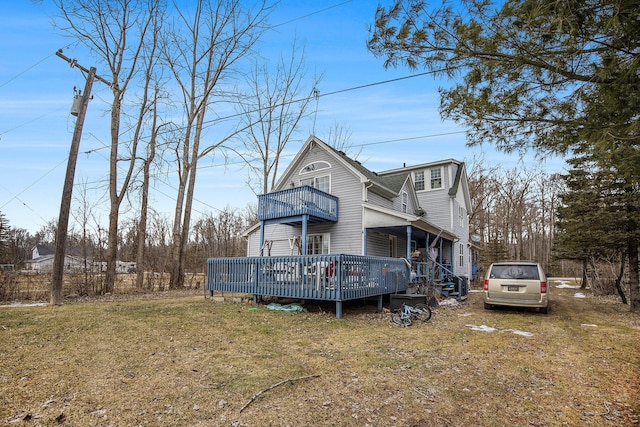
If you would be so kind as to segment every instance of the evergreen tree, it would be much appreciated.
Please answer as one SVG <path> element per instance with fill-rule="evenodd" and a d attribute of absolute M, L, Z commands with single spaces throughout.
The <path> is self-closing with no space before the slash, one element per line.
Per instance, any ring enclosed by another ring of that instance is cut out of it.
<path fill-rule="evenodd" d="M 445 1 L 433 7 L 423 0 L 396 0 L 391 7 L 378 7 L 368 46 L 373 53 L 385 58 L 387 67 L 405 64 L 413 68 L 424 67 L 437 75 L 443 75 L 454 79 L 454 87 L 441 89 L 441 112 L 444 117 L 463 123 L 470 129 L 468 137 L 471 144 L 491 143 L 507 152 L 533 149 L 538 153 L 571 153 L 591 163 L 595 179 L 605 179 L 594 197 L 605 197 L 593 206 L 605 203 L 617 217 L 615 233 L 617 248 L 624 248 L 630 264 L 631 311 L 640 311 L 640 284 L 638 266 L 639 223 L 638 206 L 640 178 L 640 8 L 635 0 L 516 0 L 495 4 L 482 0 Z M 601 214 L 585 212 L 581 221 L 595 228 L 600 226 Z M 570 231 L 581 231 L 567 223 L 563 226 L 568 240 Z M 580 233 L 576 240 L 585 241 Z M 575 166 L 583 167 L 582 159 Z M 577 200 L 588 194 L 576 195 Z"/>

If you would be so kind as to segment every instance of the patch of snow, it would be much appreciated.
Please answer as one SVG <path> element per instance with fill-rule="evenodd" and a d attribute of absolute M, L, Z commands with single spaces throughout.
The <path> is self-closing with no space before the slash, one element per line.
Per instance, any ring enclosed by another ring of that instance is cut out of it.
<path fill-rule="evenodd" d="M 480 293 L 484 291 L 482 290 L 480 290 L 472 289 L 467 292 L 472 293 Z"/>
<path fill-rule="evenodd" d="M 455 306 L 459 305 L 458 301 L 452 298 L 445 298 L 444 300 L 440 301 L 439 301 L 438 305 L 441 306 Z"/>
<path fill-rule="evenodd" d="M 580 289 L 580 285 L 570 285 L 563 281 L 560 281 L 560 284 L 555 286 L 557 287 L 555 288 L 574 289 Z"/>
<path fill-rule="evenodd" d="M 468 327 L 472 330 L 477 331 L 489 332 L 493 332 L 497 330 L 496 328 L 491 327 L 484 325 L 477 326 L 475 325 L 465 325 Z"/>
<path fill-rule="evenodd" d="M 533 336 L 534 334 L 529 332 L 518 330 L 511 330 L 511 332 L 517 335 L 519 335 L 529 337 Z"/>
<path fill-rule="evenodd" d="M 574 296 L 576 298 L 586 298 L 586 295 L 585 294 L 581 292 L 577 292 Z"/>
<path fill-rule="evenodd" d="M 479 325 L 481 326 L 467 324 L 466 326 L 475 331 L 490 332 L 499 331 L 499 329 L 492 327 L 491 327 L 484 325 Z M 519 330 L 509 329 L 505 329 L 500 331 L 501 332 L 511 332 L 514 334 L 522 336 L 530 337 L 534 335 L 533 333 L 528 332 Z"/>
<path fill-rule="evenodd" d="M 50 304 L 46 303 L 33 303 L 27 304 L 18 302 L 14 302 L 8 305 L 0 305 L 0 308 L 20 307 L 32 307 L 43 306 L 47 306 Z"/>
<path fill-rule="evenodd" d="M 586 327 L 597 327 L 597 325 L 595 324 L 581 324 L 581 326 Z"/>
<path fill-rule="evenodd" d="M 459 317 L 466 317 L 471 316 L 474 314 L 472 313 L 461 313 L 463 314 L 458 314 Z"/>

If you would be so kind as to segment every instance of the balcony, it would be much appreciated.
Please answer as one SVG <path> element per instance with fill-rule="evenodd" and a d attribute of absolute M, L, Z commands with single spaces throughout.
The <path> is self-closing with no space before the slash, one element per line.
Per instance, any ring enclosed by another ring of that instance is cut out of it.
<path fill-rule="evenodd" d="M 279 222 L 294 224 L 301 222 L 304 215 L 308 215 L 308 222 L 338 221 L 338 198 L 332 195 L 309 186 L 302 186 L 287 189 L 258 196 L 258 217 L 259 221 L 280 220 Z"/>

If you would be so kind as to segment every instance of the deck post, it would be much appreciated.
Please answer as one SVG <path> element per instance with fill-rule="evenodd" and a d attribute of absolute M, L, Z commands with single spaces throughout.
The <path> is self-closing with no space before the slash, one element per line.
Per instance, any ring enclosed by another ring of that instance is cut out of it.
<path fill-rule="evenodd" d="M 363 256 L 367 256 L 367 228 L 364 228 L 363 235 Z"/>
<path fill-rule="evenodd" d="M 263 256 L 264 250 L 264 236 L 265 238 L 264 227 L 265 226 L 264 221 L 264 220 L 260 222 L 260 256 Z"/>
<path fill-rule="evenodd" d="M 412 226 L 408 224 L 407 229 L 407 241 L 406 254 L 406 258 L 409 263 L 411 263 L 411 242 L 412 230 Z"/>
<path fill-rule="evenodd" d="M 307 227 L 309 216 L 308 214 L 304 214 L 303 216 L 302 214 L 302 234 L 301 238 L 302 240 L 301 244 L 302 248 L 302 255 L 305 256 L 307 255 Z"/>
<path fill-rule="evenodd" d="M 336 318 L 340 319 L 341 317 L 342 319 L 342 301 L 336 301 Z"/>
<path fill-rule="evenodd" d="M 379 295 L 378 298 L 378 312 L 382 312 L 383 308 L 383 295 Z"/>

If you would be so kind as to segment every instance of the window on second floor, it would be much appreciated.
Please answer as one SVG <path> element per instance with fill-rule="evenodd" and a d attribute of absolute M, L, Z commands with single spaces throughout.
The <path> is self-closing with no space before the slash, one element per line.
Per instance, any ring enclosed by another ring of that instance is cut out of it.
<path fill-rule="evenodd" d="M 416 191 L 420 191 L 425 189 L 425 184 L 424 171 L 418 171 L 414 172 L 414 187 Z"/>
<path fill-rule="evenodd" d="M 405 213 L 407 212 L 408 204 L 408 193 L 404 191 L 402 192 L 401 201 L 402 204 L 401 209 L 404 214 Z"/>
<path fill-rule="evenodd" d="M 461 206 L 459 206 L 459 225 L 460 227 L 464 227 L 465 223 L 465 218 L 466 214 L 465 209 Z"/>
<path fill-rule="evenodd" d="M 459 265 L 460 267 L 464 267 L 464 260 L 465 256 L 464 255 L 464 251 L 465 249 L 463 244 L 459 244 Z"/>
<path fill-rule="evenodd" d="M 433 189 L 442 188 L 442 173 L 440 168 L 430 169 L 430 188 Z"/>
<path fill-rule="evenodd" d="M 330 175 L 323 176 L 305 179 L 300 180 L 300 186 L 307 185 L 330 194 Z"/>
<path fill-rule="evenodd" d="M 426 170 L 416 171 L 413 173 L 414 183 L 414 187 L 416 191 L 430 190 L 442 188 L 443 187 L 442 174 L 442 167 L 437 167 L 435 168 Z M 428 181 L 426 176 L 428 173 Z"/>

